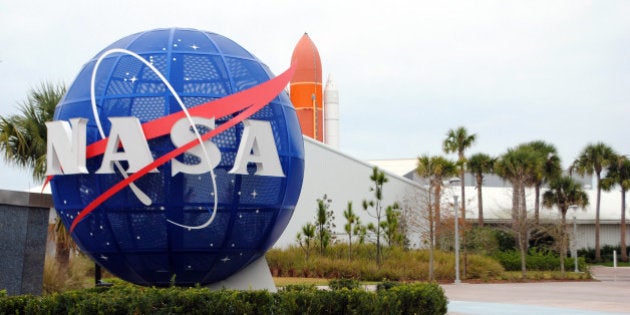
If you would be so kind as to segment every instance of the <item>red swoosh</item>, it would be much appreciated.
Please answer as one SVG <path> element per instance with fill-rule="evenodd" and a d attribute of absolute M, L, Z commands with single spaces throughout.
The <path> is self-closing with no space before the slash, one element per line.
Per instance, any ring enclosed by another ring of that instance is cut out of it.
<path fill-rule="evenodd" d="M 295 71 L 294 63 L 290 68 L 275 78 L 244 91 L 193 107 L 188 111 L 193 116 L 199 116 L 209 118 L 219 118 L 244 110 L 238 115 L 202 136 L 202 140 L 205 141 L 243 121 L 264 107 L 284 89 L 292 77 Z M 198 140 L 196 139 L 165 154 L 135 173 L 131 174 L 125 179 L 119 182 L 97 197 L 81 211 L 73 221 L 70 230 L 71 234 L 77 224 L 93 211 L 97 207 L 134 181 L 140 178 L 149 172 L 199 144 Z M 182 111 L 142 124 L 146 139 L 152 139 L 169 133 L 173 123 L 186 116 Z M 88 146 L 86 156 L 91 157 L 103 154 L 107 139 L 103 139 Z"/>

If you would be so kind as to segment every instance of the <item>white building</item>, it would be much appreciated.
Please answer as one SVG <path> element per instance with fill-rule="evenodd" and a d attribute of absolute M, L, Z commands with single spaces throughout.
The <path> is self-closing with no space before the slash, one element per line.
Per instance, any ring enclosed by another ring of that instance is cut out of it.
<path fill-rule="evenodd" d="M 482 191 L 482 195 L 484 214 L 484 223 L 511 223 L 512 190 L 511 185 L 495 175 L 490 174 L 485 176 Z M 592 176 L 576 178 L 583 186 L 589 197 L 589 205 L 584 209 L 571 209 L 567 214 L 567 223 L 571 225 L 575 216 L 577 228 L 576 243 L 578 249 L 595 247 L 595 223 L 596 201 L 596 185 Z M 600 206 L 600 245 L 618 246 L 620 242 L 621 200 L 620 189 L 616 188 L 609 192 L 602 191 Z M 415 172 L 417 164 L 417 159 L 397 159 L 393 160 L 379 160 L 370 162 L 384 169 L 418 182 L 422 182 Z M 470 222 L 477 223 L 478 215 L 478 200 L 474 177 L 470 174 L 466 174 L 466 217 Z M 559 220 L 560 216 L 559 212 L 556 208 L 550 209 L 540 206 L 540 216 L 542 221 Z M 527 197 L 528 217 L 534 217 L 534 210 L 535 198 L 533 189 L 528 189 L 526 193 Z M 444 189 L 442 197 L 445 203 L 452 199 L 453 193 L 460 194 L 459 182 L 456 187 Z M 630 223 L 626 232 L 626 239 L 630 245 Z M 627 225 L 630 216 L 626 208 Z M 545 191 L 544 187 L 541 194 Z"/>

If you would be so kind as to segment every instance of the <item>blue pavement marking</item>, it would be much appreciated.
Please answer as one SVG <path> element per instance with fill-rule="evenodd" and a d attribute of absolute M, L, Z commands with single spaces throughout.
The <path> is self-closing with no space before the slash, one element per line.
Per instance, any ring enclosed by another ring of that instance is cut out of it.
<path fill-rule="evenodd" d="M 449 301 L 448 306 L 448 314 L 453 313 L 465 315 L 502 315 L 506 314 L 515 315 L 529 315 L 533 314 L 540 315 L 560 315 L 564 314 L 571 315 L 617 315 L 630 314 L 628 313 L 622 313 L 584 310 L 564 308 L 554 307 L 549 307 L 529 305 L 514 304 L 496 303 L 477 302 L 457 301 Z"/>

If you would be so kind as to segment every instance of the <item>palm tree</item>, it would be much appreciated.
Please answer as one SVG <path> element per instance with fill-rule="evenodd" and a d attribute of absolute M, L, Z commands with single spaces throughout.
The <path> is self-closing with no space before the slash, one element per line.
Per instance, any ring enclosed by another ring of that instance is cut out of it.
<path fill-rule="evenodd" d="M 459 167 L 459 171 L 461 191 L 461 216 L 464 228 L 465 230 L 466 216 L 466 207 L 465 184 L 465 170 L 467 161 L 464 152 L 473 145 L 476 139 L 476 134 L 468 134 L 467 128 L 461 126 L 456 129 L 452 129 L 447 132 L 447 137 L 443 142 L 443 151 L 446 153 L 458 153 L 458 158 L 457 163 Z M 466 238 L 466 233 L 462 233 L 461 239 L 463 250 L 463 276 L 466 277 L 468 260 Z"/>
<path fill-rule="evenodd" d="M 501 177 L 507 180 L 512 184 L 513 190 L 513 201 L 512 210 L 513 228 L 517 236 L 519 248 L 521 256 L 521 266 L 523 279 L 526 277 L 526 263 L 525 259 L 527 250 L 528 236 L 527 211 L 525 197 L 525 186 L 532 181 L 532 175 L 539 166 L 540 160 L 537 153 L 530 147 L 521 145 L 514 149 L 510 149 L 497 160 L 495 164 L 495 172 Z"/>
<path fill-rule="evenodd" d="M 583 187 L 569 176 L 564 176 L 553 179 L 549 184 L 549 190 L 546 191 L 543 196 L 543 205 L 548 208 L 557 207 L 561 214 L 561 230 L 560 263 L 561 271 L 564 277 L 565 267 L 564 263 L 567 251 L 567 234 L 566 215 L 569 207 L 574 206 L 583 208 L 588 205 L 588 197 L 582 188 Z"/>
<path fill-rule="evenodd" d="M 459 171 L 461 190 L 461 203 L 462 219 L 465 220 L 466 216 L 465 203 L 466 205 L 465 192 L 465 177 L 464 179 L 466 159 L 464 155 L 465 150 L 472 146 L 476 139 L 476 134 L 469 135 L 465 127 L 461 126 L 456 129 L 452 129 L 447 132 L 447 137 L 443 142 L 443 151 L 446 153 L 458 153 L 458 158 L 457 163 L 459 167 Z"/>
<path fill-rule="evenodd" d="M 606 177 L 602 181 L 602 189 L 609 191 L 616 185 L 620 185 L 621 197 L 621 222 L 620 230 L 621 261 L 628 261 L 626 238 L 626 193 L 630 188 L 630 160 L 626 156 L 620 155 L 609 167 Z"/>
<path fill-rule="evenodd" d="M 30 169 L 35 180 L 43 180 L 46 170 L 47 131 L 45 122 L 52 120 L 55 108 L 65 93 L 66 89 L 64 85 L 57 85 L 50 83 L 42 83 L 40 87 L 30 90 L 27 99 L 19 105 L 19 114 L 8 116 L 10 117 L 0 117 L 0 148 L 4 153 L 4 157 L 5 161 L 13 165 L 23 168 Z"/>
<path fill-rule="evenodd" d="M 570 173 L 576 172 L 582 176 L 587 174 L 589 175 L 595 173 L 597 182 L 596 208 L 595 227 L 595 256 L 596 261 L 601 261 L 600 236 L 600 205 L 602 184 L 601 183 L 601 172 L 613 163 L 616 158 L 616 154 L 612 148 L 602 142 L 599 142 L 594 144 L 588 144 L 573 163 L 570 168 Z"/>
<path fill-rule="evenodd" d="M 19 113 L 6 117 L 0 117 L 0 148 L 4 153 L 5 161 L 17 167 L 30 169 L 35 180 L 41 181 L 45 176 L 46 169 L 47 131 L 45 122 L 52 120 L 55 108 L 67 90 L 63 84 L 43 83 L 38 87 L 30 90 L 25 101 L 19 104 Z M 62 273 L 67 269 L 69 261 L 69 254 L 71 249 L 77 247 L 69 236 L 61 220 L 57 220 L 56 226 L 49 228 L 49 237 L 55 241 L 56 247 L 55 259 Z"/>
<path fill-rule="evenodd" d="M 538 155 L 538 159 L 540 159 L 540 163 L 537 163 L 538 168 L 533 170 L 533 174 L 532 183 L 535 188 L 535 203 L 534 208 L 535 210 L 534 219 L 536 226 L 539 222 L 540 193 L 541 186 L 545 183 L 550 181 L 555 178 L 561 176 L 562 172 L 561 162 L 554 145 L 538 140 L 540 141 L 533 141 L 525 144 L 533 149 Z"/>
<path fill-rule="evenodd" d="M 449 178 L 457 174 L 457 168 L 455 163 L 441 156 L 429 156 L 425 154 L 418 158 L 418 165 L 416 171 L 420 177 L 428 179 L 429 183 L 429 196 L 433 192 L 432 196 L 429 198 L 434 200 L 434 205 L 429 205 L 430 212 L 429 214 L 431 223 L 430 234 L 431 241 L 435 235 L 435 238 L 439 237 L 440 222 L 441 214 L 440 206 L 441 200 L 441 191 L 444 180 Z M 433 229 L 433 223 L 435 223 L 435 229 Z"/>
<path fill-rule="evenodd" d="M 483 153 L 478 153 L 473 155 L 469 158 L 467 166 L 467 170 L 476 178 L 476 184 L 478 204 L 478 225 L 482 227 L 484 224 L 483 207 L 482 190 L 484 174 L 494 172 L 494 164 L 496 160 L 488 155 Z"/>

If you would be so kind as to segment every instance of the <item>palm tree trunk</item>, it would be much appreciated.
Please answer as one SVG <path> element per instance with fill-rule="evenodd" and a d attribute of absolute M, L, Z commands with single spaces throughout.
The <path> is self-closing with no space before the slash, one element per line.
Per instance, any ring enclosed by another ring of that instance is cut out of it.
<path fill-rule="evenodd" d="M 537 203 L 534 205 L 534 223 L 537 227 L 538 226 L 538 222 L 540 222 L 540 184 L 537 184 L 536 186 L 536 190 L 535 195 L 536 193 L 536 200 L 533 202 Z"/>
<path fill-rule="evenodd" d="M 595 258 L 596 262 L 601 262 L 600 236 L 600 208 L 601 188 L 601 184 L 600 175 L 601 174 L 597 173 L 597 186 L 596 207 L 595 230 Z"/>
<path fill-rule="evenodd" d="M 512 221 L 513 229 L 515 232 L 519 229 L 517 227 L 518 225 L 518 211 L 520 203 L 519 200 L 519 196 L 520 196 L 518 184 L 517 182 L 513 182 L 512 185 L 513 190 L 512 195 L 513 193 L 512 200 Z"/>
<path fill-rule="evenodd" d="M 467 253 L 466 236 L 466 212 L 465 183 L 464 179 L 465 177 L 464 166 L 463 161 L 460 167 L 460 172 L 461 194 L 461 207 L 462 217 L 461 215 L 462 221 L 462 227 L 461 240 L 463 252 L 463 277 L 466 278 L 467 270 L 467 263 L 468 257 Z M 460 155 L 460 160 L 464 160 L 463 152 Z"/>
<path fill-rule="evenodd" d="M 460 174 L 461 192 L 461 210 L 462 214 L 461 217 L 465 222 L 466 216 L 466 209 L 465 205 L 466 205 L 465 190 L 465 186 L 464 177 L 465 179 L 464 167 L 462 163 L 460 170 Z"/>
<path fill-rule="evenodd" d="M 59 242 L 56 242 L 55 255 L 55 259 L 57 263 L 59 272 L 64 275 L 66 275 L 65 274 L 69 267 L 70 249 L 67 245 L 62 242 L 57 241 Z"/>
<path fill-rule="evenodd" d="M 628 257 L 626 241 L 626 216 L 625 211 L 626 205 L 626 193 L 625 189 L 621 189 L 621 195 L 622 193 L 621 199 L 622 203 L 621 210 L 621 228 L 620 226 L 621 232 L 620 244 L 621 248 L 621 260 L 625 262 L 629 261 L 628 260 Z"/>
<path fill-rule="evenodd" d="M 478 175 L 477 176 L 477 181 L 478 209 L 478 225 L 482 228 L 484 224 L 483 211 L 482 191 L 483 177 Z"/>
<path fill-rule="evenodd" d="M 437 182 L 435 186 L 434 205 L 434 210 L 435 208 L 434 215 L 435 227 L 434 231 L 435 239 L 438 240 L 440 239 L 441 225 L 441 204 L 440 206 L 441 198 L 441 182 Z"/>
<path fill-rule="evenodd" d="M 567 233 L 566 228 L 567 228 L 566 223 L 566 213 L 567 209 L 561 209 L 562 214 L 561 229 L 561 239 L 560 260 L 560 266 L 561 272 L 563 279 L 565 276 L 565 259 L 567 251 L 567 241 L 566 243 L 567 236 L 566 238 Z"/>
<path fill-rule="evenodd" d="M 526 202 L 525 187 L 525 183 L 521 181 L 520 186 L 520 209 L 521 217 L 520 219 L 521 223 L 521 227 L 523 235 L 524 241 L 525 250 L 527 251 L 529 246 L 529 230 L 527 220 L 527 211 Z"/>

